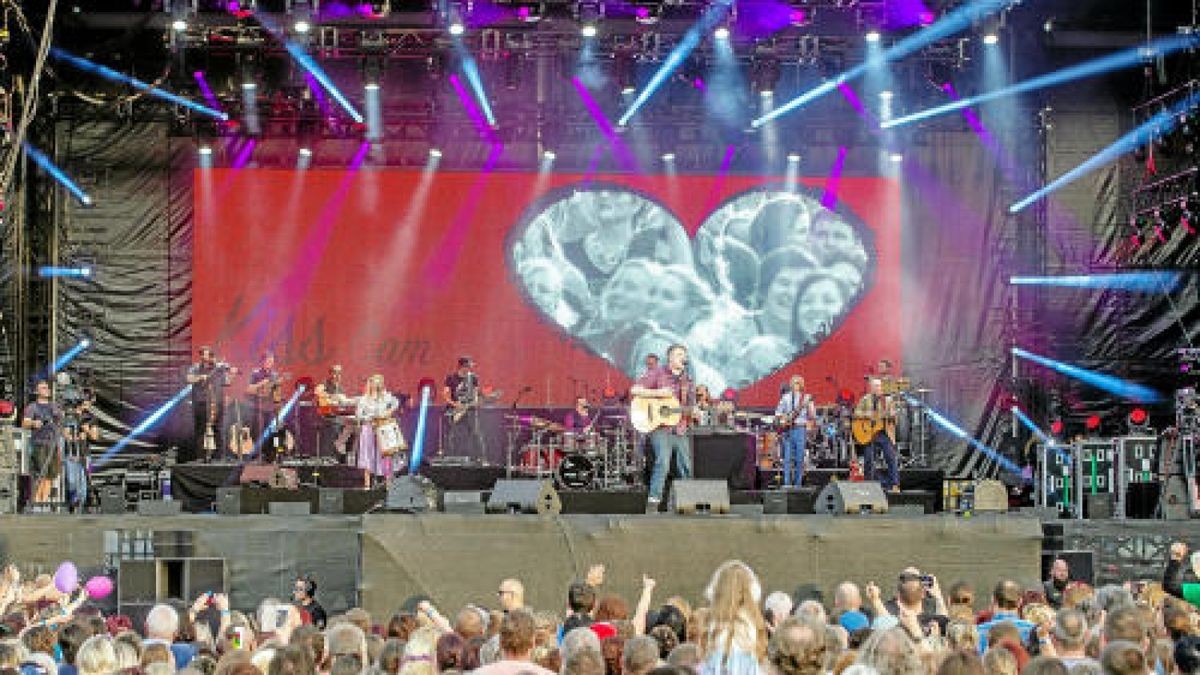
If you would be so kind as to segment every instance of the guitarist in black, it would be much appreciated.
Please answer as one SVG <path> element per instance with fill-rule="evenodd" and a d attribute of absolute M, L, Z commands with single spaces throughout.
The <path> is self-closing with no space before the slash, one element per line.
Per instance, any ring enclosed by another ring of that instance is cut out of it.
<path fill-rule="evenodd" d="M 790 378 L 788 390 L 783 393 L 775 409 L 775 415 L 782 435 L 784 476 L 784 485 L 788 487 L 799 487 L 802 482 L 806 458 L 807 426 L 816 419 L 816 410 L 812 396 L 805 392 L 804 378 L 799 375 L 794 375 Z"/>
<path fill-rule="evenodd" d="M 650 442 L 655 454 L 650 482 L 647 508 L 656 510 L 661 500 L 668 471 L 673 461 L 679 479 L 691 479 L 693 474 L 693 460 L 688 429 L 690 414 L 684 414 L 676 426 L 660 426 L 649 434 Z M 661 398 L 673 397 L 686 408 L 695 404 L 695 386 L 686 368 L 688 354 L 686 346 L 674 344 L 667 351 L 667 366 L 649 370 L 639 378 L 629 392 L 636 397 Z"/>
<path fill-rule="evenodd" d="M 446 377 L 442 391 L 442 397 L 445 404 L 448 427 L 446 438 L 448 446 L 457 454 L 467 457 L 476 458 L 482 463 L 486 463 L 486 449 L 480 427 L 479 410 L 483 397 L 478 376 L 474 370 L 475 364 L 469 356 L 463 356 L 458 359 L 458 368 Z"/>
<path fill-rule="evenodd" d="M 873 376 L 869 381 L 869 391 L 859 401 L 854 411 L 854 419 L 872 421 L 878 426 L 871 439 L 863 448 L 865 475 L 868 480 L 874 480 L 874 465 L 877 452 L 882 452 L 887 468 L 887 474 L 881 484 L 884 490 L 899 492 L 899 479 L 896 447 L 891 435 L 895 432 L 896 406 L 892 396 L 883 394 L 882 380 Z"/>

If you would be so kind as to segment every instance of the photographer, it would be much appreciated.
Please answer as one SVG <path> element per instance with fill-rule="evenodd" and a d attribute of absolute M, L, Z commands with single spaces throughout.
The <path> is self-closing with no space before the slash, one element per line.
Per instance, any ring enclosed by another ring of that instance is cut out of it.
<path fill-rule="evenodd" d="M 58 386 L 58 397 L 63 409 L 64 471 L 66 490 L 66 501 L 70 509 L 82 511 L 86 505 L 88 494 L 88 463 L 91 442 L 99 440 L 99 429 L 91 409 L 95 399 L 92 391 L 73 382 L 67 373 L 61 371 L 56 378 Z"/>

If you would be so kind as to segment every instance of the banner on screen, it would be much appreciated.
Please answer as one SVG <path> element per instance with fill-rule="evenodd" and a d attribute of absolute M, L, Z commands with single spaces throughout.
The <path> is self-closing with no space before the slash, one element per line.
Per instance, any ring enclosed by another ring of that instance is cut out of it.
<path fill-rule="evenodd" d="M 400 171 L 308 171 L 212 169 L 196 171 L 192 338 L 196 344 L 216 344 L 223 357 L 247 364 L 268 348 L 292 375 L 320 378 L 330 364 L 341 363 L 353 384 L 378 371 L 395 391 L 412 391 L 423 376 L 441 380 L 464 354 L 474 358 L 484 383 L 502 391 L 505 403 L 568 404 L 575 395 L 623 392 L 649 353 L 663 354 L 671 343 L 688 345 L 694 377 L 715 393 L 734 388 L 743 404 L 772 405 L 786 376 L 799 371 L 821 399 L 840 389 L 860 390 L 866 363 L 901 357 L 899 191 L 894 180 L 879 178 L 841 178 L 836 210 L 821 207 L 822 178 L 789 189 L 775 179 L 726 176 L 600 176 Z"/>

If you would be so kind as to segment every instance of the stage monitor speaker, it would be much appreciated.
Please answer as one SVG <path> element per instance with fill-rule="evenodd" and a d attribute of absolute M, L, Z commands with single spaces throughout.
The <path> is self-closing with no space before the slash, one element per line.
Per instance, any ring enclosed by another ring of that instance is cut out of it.
<path fill-rule="evenodd" d="M 562 510 L 561 500 L 551 481 L 531 479 L 501 479 L 496 481 L 486 505 L 486 513 L 519 513 L 545 515 L 559 515 Z"/>
<path fill-rule="evenodd" d="M 1008 491 L 1004 484 L 997 480 L 981 480 L 974 483 L 973 498 L 973 512 L 979 513 L 992 512 L 1008 512 Z"/>
<path fill-rule="evenodd" d="M 674 482 L 671 488 L 670 503 L 670 510 L 680 514 L 708 513 L 713 514 L 727 514 L 731 512 L 730 496 L 727 482 L 723 480 L 700 480 L 682 479 Z"/>
<path fill-rule="evenodd" d="M 764 513 L 768 515 L 799 514 L 812 514 L 814 510 L 814 502 L 817 496 L 817 488 L 807 487 L 793 489 L 764 491 L 762 494 Z"/>
<path fill-rule="evenodd" d="M 239 487 L 218 487 L 217 491 L 216 510 L 219 515 L 242 515 L 242 496 L 243 488 Z"/>
<path fill-rule="evenodd" d="M 442 511 L 447 513 L 470 514 L 482 514 L 486 508 L 482 491 L 444 491 L 442 495 Z"/>
<path fill-rule="evenodd" d="M 394 479 L 389 486 L 384 505 L 384 510 L 412 513 L 435 511 L 438 502 L 436 486 L 429 479 L 419 475 L 406 475 Z"/>
<path fill-rule="evenodd" d="M 137 502 L 137 515 L 142 516 L 158 517 L 177 516 L 182 514 L 182 502 L 177 500 L 141 500 Z"/>
<path fill-rule="evenodd" d="M 814 507 L 815 513 L 830 515 L 883 514 L 888 512 L 888 502 L 880 483 L 873 481 L 852 482 L 842 481 L 832 481 L 825 486 L 818 495 Z"/>
<path fill-rule="evenodd" d="M 281 502 L 275 502 L 273 501 L 268 503 L 268 514 L 274 516 L 309 516 L 312 512 L 311 504 L 307 501 L 291 502 L 293 501 Z"/>

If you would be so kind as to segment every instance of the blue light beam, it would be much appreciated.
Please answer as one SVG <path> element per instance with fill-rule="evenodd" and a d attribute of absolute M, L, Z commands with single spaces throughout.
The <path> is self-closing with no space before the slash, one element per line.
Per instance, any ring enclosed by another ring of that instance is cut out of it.
<path fill-rule="evenodd" d="M 494 114 L 486 94 L 478 66 L 474 58 L 470 55 L 465 46 L 461 44 L 461 38 L 455 37 L 456 48 L 459 52 L 462 70 L 474 94 L 489 125 L 495 126 L 496 122 Z"/>
<path fill-rule="evenodd" d="M 431 391 L 431 387 L 427 385 L 421 388 L 419 413 L 418 420 L 413 446 L 413 450 L 410 458 L 409 473 L 414 475 L 418 473 L 423 453 L 426 428 L 426 423 Z"/>
<path fill-rule="evenodd" d="M 55 180 L 72 194 L 82 204 L 90 207 L 93 203 L 92 198 L 60 168 L 52 162 L 48 156 L 26 141 L 23 145 L 26 155 Z"/>
<path fill-rule="evenodd" d="M 1200 103 L 1200 91 L 1192 93 L 1188 98 L 1159 113 L 1149 120 L 1120 138 L 1112 144 L 1078 166 L 1026 197 L 1008 207 L 1011 214 L 1018 212 L 1077 179 L 1133 150 L 1147 143 L 1157 135 L 1168 133 L 1177 126 L 1183 113 Z"/>
<path fill-rule="evenodd" d="M 138 79 L 80 57 L 57 47 L 52 47 L 50 53 L 55 59 L 69 64 L 83 71 L 96 74 L 108 80 L 127 84 L 154 97 L 182 106 L 199 113 L 221 120 L 229 120 L 228 114 L 170 92 L 155 87 L 150 84 Z"/>
<path fill-rule="evenodd" d="M 1141 403 L 1155 403 L 1163 400 L 1162 395 L 1154 389 L 1133 383 L 1111 375 L 1099 373 L 1032 353 L 1018 347 L 1013 347 L 1011 351 L 1016 356 L 1033 362 L 1119 397 Z"/>
<path fill-rule="evenodd" d="M 752 126 L 757 128 L 770 121 L 795 110 L 835 90 L 840 85 L 860 77 L 872 69 L 889 62 L 901 59 L 933 43 L 965 30 L 985 17 L 1007 6 L 1011 0 L 977 0 L 944 16 L 934 24 L 897 42 L 876 56 L 841 74 L 832 78 L 753 121 Z"/>
<path fill-rule="evenodd" d="M 1019 476 L 1023 475 L 1022 469 L 1012 461 L 997 451 L 971 436 L 961 427 L 937 411 L 913 397 L 906 395 L 904 397 L 911 405 L 924 409 L 928 418 L 938 426 L 952 435 L 967 442 L 971 446 L 995 462 L 1005 470 Z"/>
<path fill-rule="evenodd" d="M 85 338 L 58 357 L 51 365 L 49 375 L 52 376 L 64 368 L 84 351 L 91 346 L 90 340 Z"/>
<path fill-rule="evenodd" d="M 93 270 L 89 267 L 71 267 L 49 266 L 39 266 L 37 275 L 41 278 L 56 278 L 60 277 L 73 278 L 90 278 Z"/>
<path fill-rule="evenodd" d="M 285 48 L 291 57 L 314 78 L 357 123 L 364 123 L 364 117 L 334 84 L 329 76 L 320 66 L 300 45 L 289 40 L 284 42 Z"/>
<path fill-rule="evenodd" d="M 959 99 L 939 106 L 883 122 L 881 128 L 892 128 L 931 118 L 998 99 L 1038 90 L 1143 64 L 1149 58 L 1166 55 L 1195 45 L 1196 37 L 1188 35 L 1167 37 L 1140 47 L 1132 48 L 1032 78 L 1017 84 L 968 98 Z"/>
<path fill-rule="evenodd" d="M 1171 293 L 1178 289 L 1186 277 L 1183 273 L 1176 271 L 1152 271 L 1148 272 L 1112 273 L 1087 275 L 1047 276 L 1015 276 L 1010 279 L 1011 285 L 1047 286 L 1073 288 L 1114 290 L 1145 293 Z"/>
<path fill-rule="evenodd" d="M 679 67 L 700 42 L 704 35 L 711 31 L 728 13 L 734 0 L 719 0 L 707 8 L 698 21 L 690 27 L 647 84 L 638 94 L 630 106 L 618 121 L 618 126 L 626 126 L 632 117 L 668 79 Z"/>
<path fill-rule="evenodd" d="M 103 454 L 96 462 L 95 466 L 103 466 L 125 448 L 128 444 L 162 420 L 168 412 L 181 402 L 190 394 L 193 384 L 187 384 L 171 399 L 157 409 L 148 417 L 136 426 L 129 434 L 124 437 Z"/>
<path fill-rule="evenodd" d="M 1038 427 L 1028 415 L 1017 406 L 1012 406 L 1013 415 L 1026 427 L 1045 445 L 1049 448 L 1053 448 L 1064 465 L 1070 466 L 1071 453 L 1065 450 L 1067 446 L 1060 445 L 1048 434 Z"/>
<path fill-rule="evenodd" d="M 266 440 L 279 431 L 281 426 L 293 409 L 306 389 L 307 388 L 301 384 L 280 409 L 276 415 L 264 429 L 255 444 L 253 454 L 258 454 Z"/>

